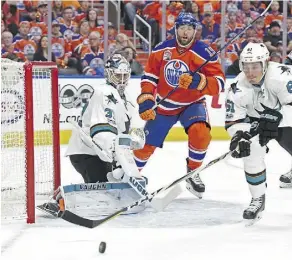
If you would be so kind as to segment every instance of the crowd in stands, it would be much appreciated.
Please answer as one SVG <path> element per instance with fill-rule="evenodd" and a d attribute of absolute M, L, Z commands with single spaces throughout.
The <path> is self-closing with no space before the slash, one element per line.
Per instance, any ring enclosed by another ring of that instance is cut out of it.
<path fill-rule="evenodd" d="M 54 0 L 52 6 L 52 19 L 51 23 L 52 43 L 48 43 L 48 9 L 47 2 L 41 1 L 1 1 L 2 19 L 1 23 L 2 57 L 20 61 L 32 60 L 37 61 L 48 61 L 48 45 L 52 47 L 52 55 L 51 60 L 56 62 L 61 73 L 104 76 L 104 43 L 105 39 L 108 45 L 108 55 L 117 52 L 123 54 L 131 64 L 132 75 L 142 75 L 143 67 L 139 62 L 139 53 L 147 52 L 147 46 L 141 41 L 136 50 L 134 45 L 127 33 L 119 33 L 114 24 L 110 22 L 108 26 L 108 38 L 104 39 L 103 8 L 93 8 L 97 2 L 102 5 L 103 1 Z M 174 23 L 176 18 L 181 11 L 187 11 L 193 13 L 199 23 L 197 27 L 196 38 L 212 46 L 213 50 L 218 50 L 223 44 L 235 36 L 262 13 L 270 1 L 250 1 L 244 0 L 226 1 L 225 17 L 222 17 L 221 1 L 217 0 L 207 1 L 195 0 L 191 1 L 168 1 L 166 8 L 166 39 L 174 38 Z M 271 60 L 282 63 L 286 57 L 282 57 L 283 47 L 283 3 L 275 0 L 265 17 L 258 19 L 254 26 L 248 29 L 243 36 L 227 47 L 224 53 L 224 64 L 226 68 L 227 74 L 236 74 L 238 70 L 238 58 L 241 51 L 248 42 L 263 42 L 271 52 Z M 126 29 L 131 32 L 136 14 L 145 20 L 151 27 L 152 49 L 162 38 L 162 1 L 121 1 L 122 7 L 121 17 Z M 287 55 L 292 51 L 292 1 L 288 0 L 287 27 Z M 148 37 L 148 28 L 142 23 L 137 22 L 137 30 L 147 39 Z M 221 37 L 221 22 L 223 18 L 225 35 Z"/>

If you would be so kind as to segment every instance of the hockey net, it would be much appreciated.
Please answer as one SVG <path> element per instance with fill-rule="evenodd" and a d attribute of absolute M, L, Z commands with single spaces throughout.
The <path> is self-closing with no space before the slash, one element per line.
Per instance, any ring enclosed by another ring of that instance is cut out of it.
<path fill-rule="evenodd" d="M 1 62 L 1 222 L 16 219 L 26 219 L 28 223 L 35 223 L 35 204 L 44 199 L 46 199 L 52 195 L 54 190 L 60 185 L 60 162 L 59 129 L 58 72 L 56 65 L 48 62 L 26 63 L 20 63 L 2 59 Z"/>

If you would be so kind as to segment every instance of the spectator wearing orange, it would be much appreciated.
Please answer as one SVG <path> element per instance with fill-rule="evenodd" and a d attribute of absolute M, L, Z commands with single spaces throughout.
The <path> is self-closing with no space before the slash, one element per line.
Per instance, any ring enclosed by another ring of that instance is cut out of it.
<path fill-rule="evenodd" d="M 206 9 L 210 9 L 210 5 L 212 9 L 215 12 L 220 11 L 220 9 L 221 5 L 220 0 L 209 0 L 211 1 L 207 0 L 202 1 L 200 0 L 195 0 L 195 1 L 197 4 L 201 13 L 204 13 Z"/>
<path fill-rule="evenodd" d="M 89 75 L 93 75 L 104 76 L 104 64 L 103 60 L 104 58 L 104 54 L 101 49 L 100 46 L 100 35 L 98 32 L 94 31 L 89 34 L 89 46 L 82 51 L 81 58 L 82 70 L 83 74 Z"/>
<path fill-rule="evenodd" d="M 85 19 L 80 22 L 80 27 L 79 34 L 74 34 L 71 41 L 72 51 L 75 55 L 79 57 L 81 53 L 83 48 L 87 48 L 89 44 L 88 36 L 89 36 L 90 31 L 89 22 Z"/>
<path fill-rule="evenodd" d="M 209 44 L 210 44 L 216 41 L 220 36 L 220 25 L 218 24 L 214 21 L 212 12 L 208 12 L 210 11 L 204 13 L 204 17 L 202 23 L 202 38 L 205 40 L 209 40 Z"/>
<path fill-rule="evenodd" d="M 179 2 L 175 2 L 175 1 L 169 4 L 166 9 L 166 29 L 167 31 L 171 29 L 174 25 L 175 20 L 183 8 L 183 4 Z M 158 15 L 159 19 L 158 18 L 159 23 L 159 27 L 162 28 L 162 8 L 160 7 L 158 11 Z"/>
<path fill-rule="evenodd" d="M 42 35 L 47 34 L 47 27 L 45 23 L 40 21 L 38 15 L 37 9 L 33 7 L 32 7 L 28 9 L 28 14 L 26 18 L 24 19 L 30 22 L 30 28 L 29 33 L 37 43 L 39 41 Z"/>
<path fill-rule="evenodd" d="M 25 60 L 24 54 L 17 49 L 15 47 L 13 41 L 13 37 L 12 33 L 8 31 L 4 31 L 1 35 L 1 41 L 2 45 L 1 54 L 2 58 L 8 56 L 6 55 L 14 53 L 20 58 Z"/>
<path fill-rule="evenodd" d="M 142 12 L 142 15 L 145 20 L 148 20 L 153 19 L 158 21 L 159 20 L 159 16 L 158 11 L 161 7 L 161 3 L 157 1 L 158 2 L 154 1 L 149 3 L 147 3 Z"/>
<path fill-rule="evenodd" d="M 279 23 L 281 27 L 281 25 L 283 20 L 283 16 L 281 12 L 279 11 L 280 7 L 279 2 L 277 1 L 273 1 L 273 3 L 271 5 L 271 11 L 266 15 L 265 20 L 265 25 L 268 26 L 270 25 L 272 21 L 275 21 Z"/>
<path fill-rule="evenodd" d="M 80 8 L 81 7 L 79 1 L 77 0 L 62 0 L 62 2 L 63 8 L 72 7 L 70 8 L 74 9 L 74 11 Z"/>
<path fill-rule="evenodd" d="M 18 25 L 19 23 L 19 10 L 18 12 L 16 4 L 8 4 L 8 1 L 4 2 L 6 3 L 1 3 L 1 10 L 4 16 L 5 16 L 5 20 L 7 25 L 14 24 Z"/>
<path fill-rule="evenodd" d="M 57 19 L 60 24 L 60 31 L 65 39 L 71 42 L 73 34 L 78 31 L 78 25 L 77 23 L 73 21 L 73 10 L 71 6 L 70 6 L 63 8 L 63 14 L 62 18 Z"/>
<path fill-rule="evenodd" d="M 38 44 L 37 49 L 33 56 L 33 61 L 48 61 L 48 39 L 46 35 L 45 35 L 43 36 L 42 36 Z M 54 53 L 52 53 L 51 61 L 56 62 Z"/>
<path fill-rule="evenodd" d="M 251 11 L 251 1 L 247 0 L 243 0 L 242 3 L 242 10 L 239 10 L 237 13 L 237 21 L 239 24 L 243 24 L 247 25 L 249 24 L 259 16 L 259 13 L 254 11 Z"/>
<path fill-rule="evenodd" d="M 236 18 L 236 13 L 234 12 L 228 12 L 228 19 L 226 35 L 226 39 L 227 41 L 232 38 L 233 38 L 241 32 L 243 28 L 242 24 L 237 23 Z"/>
<path fill-rule="evenodd" d="M 54 54 L 56 59 L 56 63 L 61 67 L 66 67 L 72 54 L 71 47 L 70 43 L 65 40 L 60 32 L 60 26 L 58 22 L 59 21 L 54 20 L 52 23 L 52 51 Z"/>
<path fill-rule="evenodd" d="M 24 53 L 24 54 L 28 59 L 32 59 L 33 55 L 35 52 L 37 48 L 35 41 L 31 40 L 29 37 L 30 23 L 27 21 L 21 21 L 19 27 L 19 33 L 14 37 L 13 42 L 15 43 L 14 47 L 20 51 Z"/>
<path fill-rule="evenodd" d="M 98 11 L 95 9 L 90 9 L 87 14 L 86 19 L 87 20 L 89 21 L 90 32 L 95 31 L 99 32 L 99 33 L 103 38 L 104 30 L 103 26 L 100 26 L 98 20 Z"/>
<path fill-rule="evenodd" d="M 86 18 L 87 14 L 89 10 L 89 1 L 79 1 L 80 3 L 80 8 L 77 9 L 76 12 L 74 20 L 78 23 L 80 23 L 81 20 L 85 18 Z"/>
<path fill-rule="evenodd" d="M 254 27 L 256 31 L 257 35 L 258 38 L 263 39 L 265 31 L 265 26 L 264 17 L 263 19 L 262 17 L 258 19 L 255 24 Z"/>

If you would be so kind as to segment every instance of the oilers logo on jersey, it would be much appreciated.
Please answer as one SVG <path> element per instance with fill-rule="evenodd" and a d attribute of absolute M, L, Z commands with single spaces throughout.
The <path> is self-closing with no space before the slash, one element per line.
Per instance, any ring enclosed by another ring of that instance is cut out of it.
<path fill-rule="evenodd" d="M 164 74 L 166 82 L 172 87 L 177 87 L 179 82 L 179 79 L 180 75 L 189 71 L 189 69 L 185 62 L 184 62 L 181 60 L 176 59 L 169 61 L 165 66 L 164 70 Z"/>
<path fill-rule="evenodd" d="M 56 58 L 60 58 L 64 56 L 65 52 L 63 47 L 60 43 L 56 42 L 58 43 L 53 43 L 52 46 L 52 51 L 56 57 Z"/>

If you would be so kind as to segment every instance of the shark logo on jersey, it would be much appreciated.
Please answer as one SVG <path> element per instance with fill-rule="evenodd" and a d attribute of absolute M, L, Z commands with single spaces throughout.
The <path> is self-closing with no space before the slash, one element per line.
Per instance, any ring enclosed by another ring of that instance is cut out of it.
<path fill-rule="evenodd" d="M 231 84 L 231 87 L 230 85 L 232 92 L 233 90 L 234 95 L 236 92 L 242 92 L 237 86 L 238 81 L 236 82 Z"/>
<path fill-rule="evenodd" d="M 113 104 L 117 104 L 118 103 L 117 98 L 116 100 L 113 94 L 105 96 L 108 98 L 108 103 L 109 105 L 111 101 Z"/>
<path fill-rule="evenodd" d="M 177 87 L 179 82 L 179 77 L 184 73 L 188 72 L 189 70 L 188 66 L 183 61 L 176 59 L 170 61 L 165 65 L 164 72 L 164 76 L 166 81 L 169 85 L 173 87 Z"/>
<path fill-rule="evenodd" d="M 282 72 L 281 71 L 281 75 L 285 73 L 287 73 L 287 75 L 292 75 L 291 70 L 288 66 L 280 65 L 282 66 L 278 66 L 278 68 L 280 68 Z"/>

